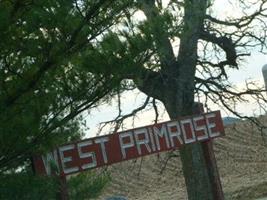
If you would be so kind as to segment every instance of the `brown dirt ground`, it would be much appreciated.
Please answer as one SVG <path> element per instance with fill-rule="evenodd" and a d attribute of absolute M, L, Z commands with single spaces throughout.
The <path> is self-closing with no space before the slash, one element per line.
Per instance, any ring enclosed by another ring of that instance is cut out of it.
<path fill-rule="evenodd" d="M 214 140 L 214 149 L 224 192 L 226 200 L 251 200 L 267 196 L 267 130 L 264 137 L 257 129 L 257 127 L 249 122 L 242 121 L 236 124 L 225 127 L 226 136 Z M 175 152 L 176 157 L 169 158 L 170 153 L 162 153 L 158 155 L 154 155 L 141 158 L 134 161 L 127 161 L 107 167 L 111 174 L 112 180 L 98 199 L 102 200 L 114 195 L 119 195 L 127 197 L 130 200 L 186 200 L 187 198 L 184 180 L 178 151 Z M 267 122 L 267 117 L 259 118 Z M 264 139 L 266 137 L 266 143 Z"/>

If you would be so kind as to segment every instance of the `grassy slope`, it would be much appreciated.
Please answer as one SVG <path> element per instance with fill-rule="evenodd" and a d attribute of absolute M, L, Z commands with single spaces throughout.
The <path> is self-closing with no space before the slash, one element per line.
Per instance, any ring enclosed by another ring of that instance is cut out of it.
<path fill-rule="evenodd" d="M 214 144 L 214 148 L 218 166 L 226 199 L 235 200 L 250 200 L 267 195 L 267 144 L 265 144 L 262 136 L 255 126 L 247 122 L 241 122 L 236 125 L 231 125 L 226 127 L 226 137 L 215 139 Z M 178 156 L 168 159 L 168 153 L 163 153 L 159 155 L 150 156 L 134 161 L 123 162 L 109 167 L 112 175 L 112 181 L 99 199 L 105 199 L 105 197 L 115 195 L 124 195 L 130 200 L 170 200 L 177 199 L 181 200 L 186 199 L 185 186 L 178 152 L 174 152 Z M 267 124 L 267 119 L 265 120 Z M 167 159 L 167 164 L 165 165 Z M 267 131 L 266 138 L 267 140 Z"/>

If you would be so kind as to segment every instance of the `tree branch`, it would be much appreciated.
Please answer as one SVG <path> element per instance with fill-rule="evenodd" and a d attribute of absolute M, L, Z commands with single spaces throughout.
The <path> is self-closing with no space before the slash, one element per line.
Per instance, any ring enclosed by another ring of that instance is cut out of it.
<path fill-rule="evenodd" d="M 237 66 L 237 62 L 236 61 L 237 55 L 235 47 L 235 45 L 232 40 L 232 39 L 225 36 L 218 37 L 214 34 L 212 34 L 208 32 L 203 30 L 200 35 L 200 39 L 204 40 L 211 43 L 216 44 L 220 47 L 225 51 L 227 60 L 227 64 L 231 65 L 236 67 Z"/>

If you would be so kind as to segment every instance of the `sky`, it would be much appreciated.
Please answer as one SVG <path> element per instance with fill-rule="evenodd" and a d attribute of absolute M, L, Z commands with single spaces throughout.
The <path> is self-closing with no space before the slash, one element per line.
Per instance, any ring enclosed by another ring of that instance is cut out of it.
<path fill-rule="evenodd" d="M 229 70 L 229 81 L 238 88 L 242 88 L 248 80 L 256 80 L 260 87 L 264 85 L 264 83 L 261 69 L 263 65 L 267 64 L 267 56 L 259 53 L 255 51 L 251 53 L 251 56 L 243 64 L 239 66 L 241 70 Z M 101 106 L 97 109 L 92 110 L 86 117 L 87 125 L 86 137 L 92 137 L 96 135 L 99 131 L 99 123 L 104 121 L 108 121 L 115 118 L 117 115 L 117 111 L 116 98 L 110 104 Z M 122 99 L 122 110 L 126 113 L 131 112 L 131 109 L 135 108 L 141 105 L 145 98 L 145 95 L 136 90 L 133 92 L 127 92 L 123 94 Z M 238 5 L 233 5 L 237 7 L 233 9 L 229 7 L 230 5 L 228 0 L 216 0 L 214 3 L 215 7 L 214 11 L 218 17 L 223 17 L 230 14 L 238 16 L 240 14 L 238 9 Z M 155 117 L 154 112 L 152 108 L 152 111 L 140 113 L 136 119 L 134 125 L 131 120 L 126 121 L 124 129 L 125 129 L 152 124 Z M 256 104 L 252 102 L 251 104 L 238 104 L 237 110 L 243 114 L 248 115 L 255 115 L 262 114 Z M 166 113 L 163 109 L 160 109 L 161 116 L 160 120 L 168 120 L 168 117 Z M 101 135 L 110 133 L 113 130 L 107 127 L 101 131 Z M 223 117 L 228 116 L 234 116 L 229 113 L 221 110 Z M 213 104 L 209 105 L 212 110 L 216 110 L 221 109 Z"/>
<path fill-rule="evenodd" d="M 261 69 L 263 65 L 267 63 L 266 56 L 260 54 L 254 53 L 248 60 L 247 64 L 240 66 L 241 70 L 232 70 L 229 74 L 229 79 L 232 83 L 238 87 L 242 87 L 247 80 L 257 80 L 262 86 L 264 83 Z M 98 124 L 104 121 L 108 121 L 115 118 L 117 115 L 117 109 L 116 98 L 110 104 L 101 106 L 97 109 L 92 110 L 92 112 L 86 117 L 87 123 L 89 130 L 86 131 L 86 137 L 91 137 L 99 132 L 99 128 Z M 139 91 L 135 90 L 134 92 L 127 92 L 122 95 L 122 109 L 125 114 L 131 112 L 131 109 L 140 106 L 144 101 L 146 96 Z M 135 120 L 135 127 L 147 125 L 152 124 L 155 117 L 153 109 L 150 111 L 141 113 Z M 258 106 L 253 103 L 244 105 L 240 104 L 236 108 L 242 113 L 248 115 L 261 114 L 258 108 Z M 223 117 L 230 116 L 234 116 L 231 114 L 223 111 L 215 105 L 208 104 L 212 110 L 221 110 Z M 163 115 L 160 120 L 168 120 L 167 114 L 161 108 L 161 115 Z M 101 135 L 107 134 L 113 131 L 108 127 L 102 130 Z M 128 120 L 126 123 L 125 129 L 132 128 L 132 120 Z"/>

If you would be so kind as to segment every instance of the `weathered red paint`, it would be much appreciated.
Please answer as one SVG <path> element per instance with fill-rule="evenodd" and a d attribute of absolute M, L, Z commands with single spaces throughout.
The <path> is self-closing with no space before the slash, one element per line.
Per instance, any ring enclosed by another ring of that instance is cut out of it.
<path fill-rule="evenodd" d="M 148 155 L 155 153 L 176 149 L 183 145 L 200 141 L 205 141 L 224 135 L 224 128 L 219 110 L 213 112 L 207 113 L 185 117 L 174 120 L 152 125 L 115 133 L 113 134 L 87 139 L 73 143 L 64 145 L 59 147 L 51 153 L 44 156 L 36 156 L 34 159 L 34 163 L 35 169 L 38 174 L 51 174 L 50 162 L 53 161 L 58 166 L 61 176 L 63 176 L 102 166 L 111 164 Z"/>

